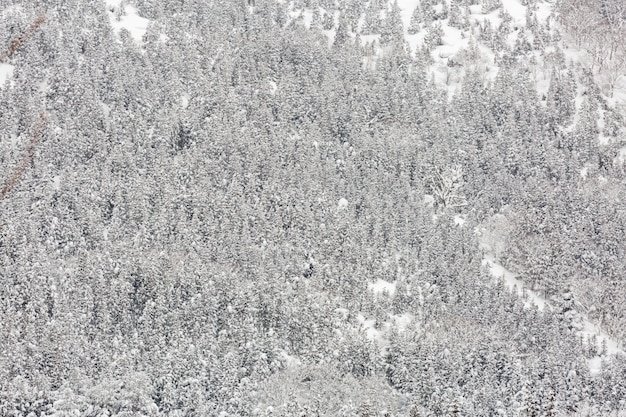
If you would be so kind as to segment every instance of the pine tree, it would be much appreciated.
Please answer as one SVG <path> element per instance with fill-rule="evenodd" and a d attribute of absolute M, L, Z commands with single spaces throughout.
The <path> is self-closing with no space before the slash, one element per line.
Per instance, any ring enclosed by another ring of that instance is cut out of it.
<path fill-rule="evenodd" d="M 410 410 L 409 413 L 409 417 L 421 417 L 422 413 L 421 415 L 418 405 L 413 405 Z"/>
<path fill-rule="evenodd" d="M 381 22 L 380 14 L 383 9 L 381 2 L 377 1 L 371 1 L 368 8 L 366 9 L 364 17 L 364 22 L 362 30 L 362 33 L 366 35 L 372 34 L 376 34 L 381 33 L 382 29 L 381 28 L 382 20 Z"/>
<path fill-rule="evenodd" d="M 597 123 L 597 112 L 589 98 L 585 97 L 580 109 L 580 115 L 575 127 L 574 132 L 570 135 L 574 141 L 573 150 L 580 164 L 583 164 L 590 161 L 591 158 L 595 158 L 598 154 L 598 141 L 599 129 Z"/>
<path fill-rule="evenodd" d="M 423 21 L 422 14 L 419 6 L 416 6 L 412 13 L 410 23 L 408 29 L 408 33 L 412 35 L 417 33 L 420 32 L 421 28 L 421 24 Z"/>
<path fill-rule="evenodd" d="M 381 33 L 380 43 L 384 46 L 402 44 L 404 39 L 404 29 L 400 14 L 400 10 L 396 0 L 394 2 L 390 11 L 383 22 Z"/>
<path fill-rule="evenodd" d="M 429 0 L 421 0 L 418 6 L 420 9 L 422 14 L 422 18 L 425 25 L 430 26 L 437 18 L 437 14 L 433 2 Z"/>
<path fill-rule="evenodd" d="M 340 48 L 351 41 L 350 33 L 349 35 L 348 30 L 348 23 L 344 14 L 340 14 L 339 21 L 334 40 L 333 47 Z"/>
<path fill-rule="evenodd" d="M 469 22 L 466 15 L 461 7 L 461 0 L 451 0 L 449 13 L 448 18 L 448 24 L 452 27 L 462 30 L 466 30 L 469 26 Z"/>
<path fill-rule="evenodd" d="M 428 50 L 432 50 L 438 46 L 443 45 L 443 39 L 444 33 L 442 27 L 440 23 L 434 23 L 427 29 L 427 33 L 424 39 L 425 46 Z"/>
<path fill-rule="evenodd" d="M 541 417 L 554 417 L 557 415 L 555 410 L 556 404 L 556 398 L 554 390 L 550 390 L 548 394 L 547 399 L 543 408 L 543 413 Z"/>
<path fill-rule="evenodd" d="M 359 417 L 374 417 L 374 412 L 372 409 L 371 405 L 368 403 L 364 403 L 359 407 L 358 414 Z"/>
<path fill-rule="evenodd" d="M 495 10 L 502 9 L 503 5 L 502 4 L 502 0 L 481 0 L 481 12 L 484 14 L 488 14 Z"/>
<path fill-rule="evenodd" d="M 323 30 L 331 30 L 334 28 L 335 24 L 334 18 L 334 14 L 332 10 L 326 10 L 326 11 L 322 19 L 322 26 Z"/>

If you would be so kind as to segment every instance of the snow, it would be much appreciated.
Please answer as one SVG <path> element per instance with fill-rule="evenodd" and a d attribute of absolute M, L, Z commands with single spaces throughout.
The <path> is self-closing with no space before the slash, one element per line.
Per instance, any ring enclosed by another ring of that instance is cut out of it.
<path fill-rule="evenodd" d="M 602 366 L 602 358 L 599 356 L 589 359 L 588 363 L 590 370 L 590 374 L 593 376 L 600 374 Z"/>
<path fill-rule="evenodd" d="M 396 329 L 401 332 L 406 331 L 415 318 L 411 313 L 405 313 L 398 315 L 390 315 L 389 320 L 381 323 L 379 327 L 383 330 L 376 329 L 376 319 L 366 319 L 363 314 L 357 314 L 357 321 L 359 324 L 359 331 L 365 332 L 367 338 L 376 343 L 383 349 L 389 344 L 389 340 L 388 336 L 392 329 Z"/>
<path fill-rule="evenodd" d="M 551 3 L 549 2 L 541 2 L 537 4 L 536 15 L 539 22 L 545 22 L 552 16 L 553 12 L 553 7 Z"/>
<path fill-rule="evenodd" d="M 615 340 L 611 339 L 607 333 L 603 331 L 595 324 L 585 319 L 582 324 L 582 329 L 579 330 L 579 335 L 583 337 L 584 340 L 591 340 L 595 338 L 596 344 L 596 350 L 597 354 L 588 361 L 591 375 L 597 375 L 601 372 L 602 366 L 602 362 L 607 356 L 620 355 L 626 355 L 626 353 Z M 606 352 L 601 352 L 604 344 L 606 348 Z"/>
<path fill-rule="evenodd" d="M 389 282 L 382 279 L 378 279 L 375 283 L 368 283 L 368 289 L 372 291 L 377 295 L 386 292 L 390 295 L 394 294 L 396 290 L 396 282 Z"/>
<path fill-rule="evenodd" d="M 302 13 L 304 24 L 307 29 L 310 28 L 313 18 L 313 11 L 309 10 L 304 10 Z"/>
<path fill-rule="evenodd" d="M 502 0 L 503 7 L 512 18 L 512 25 L 517 26 L 525 26 L 526 22 L 526 6 L 522 5 L 520 1 L 516 0 Z"/>
<path fill-rule="evenodd" d="M 0 88 L 3 88 L 7 80 L 12 80 L 13 77 L 14 67 L 13 65 L 6 63 L 0 63 Z"/>
<path fill-rule="evenodd" d="M 344 198 L 340 198 L 337 205 L 338 210 L 343 210 L 347 209 L 348 205 L 348 200 Z"/>
<path fill-rule="evenodd" d="M 525 307 L 528 308 L 534 305 L 541 311 L 544 311 L 546 304 L 546 300 L 534 291 L 524 288 L 524 283 L 516 274 L 510 271 L 494 260 L 493 255 L 486 254 L 482 262 L 486 266 L 489 268 L 491 275 L 497 278 L 503 279 L 506 286 L 511 292 L 515 293 L 519 296 L 525 298 Z"/>
<path fill-rule="evenodd" d="M 449 73 L 454 70 L 447 66 L 448 58 L 452 57 L 458 53 L 460 49 L 467 47 L 468 41 L 463 32 L 446 24 L 448 20 L 444 20 L 442 25 L 443 35 L 443 45 L 433 48 L 431 54 L 434 60 L 434 64 L 430 69 L 437 83 L 448 87 L 449 97 L 451 97 L 456 88 L 456 83 L 458 75 Z M 408 29 L 413 11 L 418 5 L 419 1 L 415 0 L 398 0 L 398 5 L 400 9 L 400 15 L 405 28 L 405 39 L 410 49 L 413 54 L 423 44 L 427 31 L 423 28 L 419 33 L 413 34 L 408 34 Z"/>
<path fill-rule="evenodd" d="M 274 81 L 271 80 L 268 82 L 269 86 L 269 92 L 271 95 L 275 95 L 278 88 L 277 83 Z"/>
<path fill-rule="evenodd" d="M 137 9 L 133 6 L 128 4 L 124 4 L 122 13 L 118 18 L 115 13 L 119 13 L 122 6 L 122 0 L 105 0 L 107 6 L 107 10 L 113 29 L 117 34 L 122 29 L 128 30 L 135 41 L 139 43 L 143 43 L 143 37 L 146 32 L 149 23 L 149 19 L 144 18 L 138 15 Z"/>
<path fill-rule="evenodd" d="M 449 59 L 454 58 L 462 49 L 466 49 L 469 44 L 469 38 L 464 36 L 464 32 L 454 28 L 444 25 L 442 28 L 444 34 L 442 38 L 443 45 L 438 46 L 431 51 L 431 55 L 435 63 L 431 66 L 430 70 L 434 79 L 437 84 L 446 87 L 448 94 L 450 100 L 456 91 L 463 74 L 461 68 L 448 66 Z"/>
<path fill-rule="evenodd" d="M 45 79 L 39 83 L 38 84 L 39 90 L 44 96 L 51 91 L 51 89 L 48 79 Z"/>
<path fill-rule="evenodd" d="M 585 165 L 580 171 L 580 176 L 584 179 L 586 179 L 588 175 L 589 166 Z"/>
<path fill-rule="evenodd" d="M 623 75 L 616 81 L 614 89 L 611 96 L 607 98 L 607 102 L 614 107 L 621 107 L 624 113 L 626 106 L 626 70 Z"/>
<path fill-rule="evenodd" d="M 286 365 L 289 368 L 299 367 L 303 363 L 296 356 L 290 355 L 285 351 L 283 349 L 280 354 Z"/>
<path fill-rule="evenodd" d="M 540 66 L 541 75 L 539 72 L 535 72 L 535 78 L 536 88 L 538 95 L 543 96 L 547 96 L 551 80 L 548 72 L 541 67 Z"/>
<path fill-rule="evenodd" d="M 375 328 L 375 319 L 367 319 L 361 314 L 357 314 L 357 320 L 360 325 L 360 330 L 366 333 L 367 338 L 382 345 L 386 345 L 386 340 L 378 329 Z"/>
<path fill-rule="evenodd" d="M 333 14 L 334 23 L 334 27 L 332 29 L 328 30 L 321 30 L 321 33 L 325 35 L 328 39 L 328 44 L 330 48 L 333 45 L 336 33 L 336 29 L 337 25 L 338 25 L 340 12 L 336 9 Z"/>
<path fill-rule="evenodd" d="M 341 315 L 344 320 L 348 320 L 347 319 L 349 316 L 349 310 L 345 308 L 338 308 L 334 310 Z"/>
<path fill-rule="evenodd" d="M 446 25 L 442 27 L 444 34 L 443 39 L 443 45 L 436 47 L 435 50 L 436 54 L 441 58 L 447 58 L 455 55 L 462 48 L 466 48 L 469 43 L 469 39 L 463 37 L 463 32 L 455 28 Z"/>
<path fill-rule="evenodd" d="M 416 7 L 418 6 L 419 0 L 398 0 L 397 4 L 400 10 L 400 15 L 405 28 L 409 27 L 412 14 Z"/>
<path fill-rule="evenodd" d="M 58 176 L 53 177 L 52 182 L 52 188 L 57 191 L 60 190 L 61 186 L 61 177 L 57 175 Z"/>
<path fill-rule="evenodd" d="M 621 354 L 626 354 L 626 353 L 615 340 L 611 339 L 609 335 L 605 332 L 600 329 L 597 325 L 588 320 L 583 322 L 583 327 L 580 331 L 579 334 L 584 337 L 587 338 L 595 337 L 597 341 L 598 349 L 600 349 L 603 343 L 606 342 L 606 354 L 610 355 Z"/>
<path fill-rule="evenodd" d="M 181 97 L 181 106 L 184 110 L 185 109 L 188 107 L 191 96 L 188 94 L 183 94 Z"/>
<path fill-rule="evenodd" d="M 616 158 L 615 157 L 615 161 L 618 165 L 622 165 L 623 166 L 626 162 L 626 147 L 624 147 L 620 149 Z"/>
<path fill-rule="evenodd" d="M 415 318 L 409 313 L 403 313 L 405 314 L 397 315 L 392 315 L 391 318 L 397 329 L 402 332 L 406 330 L 413 320 Z"/>
<path fill-rule="evenodd" d="M 480 231 L 480 246 L 485 253 L 482 264 L 487 266 L 492 276 L 503 280 L 508 290 L 523 298 L 525 308 L 529 308 L 534 305 L 541 311 L 545 311 L 547 306 L 551 312 L 555 309 L 543 296 L 532 290 L 524 287 L 524 283 L 515 273 L 508 270 L 497 261 L 493 252 L 493 247 L 504 245 L 505 235 L 506 222 L 503 221 L 504 215 L 498 214 L 492 220 L 498 222 L 496 229 L 490 233 L 485 233 L 486 228 Z M 592 375 L 598 375 L 601 371 L 603 355 L 626 355 L 625 351 L 620 347 L 618 343 L 614 340 L 596 324 L 591 321 L 585 313 L 571 311 L 572 324 L 580 336 L 587 340 L 596 339 L 598 355 L 588 361 L 589 368 Z M 604 341 L 606 345 L 606 352 L 600 352 Z M 496 236 L 500 230 L 502 236 Z"/>

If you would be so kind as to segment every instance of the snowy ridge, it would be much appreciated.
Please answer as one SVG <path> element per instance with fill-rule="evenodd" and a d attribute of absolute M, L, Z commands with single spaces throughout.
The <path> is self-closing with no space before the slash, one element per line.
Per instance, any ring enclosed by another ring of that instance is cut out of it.
<path fill-rule="evenodd" d="M 338 416 L 626 416 L 625 292 L 626 259 L 623 172 L 607 169 L 624 136 L 624 122 L 601 96 L 590 70 L 565 61 L 552 0 L 443 0 L 184 2 L 176 1 L 102 0 L 83 8 L 66 8 L 66 21 L 51 20 L 36 42 L 0 68 L 4 157 L 4 182 L 24 152 L 32 163 L 0 210 L 0 287 L 3 351 L 0 370 L 0 415 L 83 415 Z M 42 147 L 28 146 L 30 112 L 39 100 L 50 117 Z M 30 19 L 26 15 L 0 37 L 9 42 Z M 95 21 L 104 24 L 100 39 L 88 26 Z"/>

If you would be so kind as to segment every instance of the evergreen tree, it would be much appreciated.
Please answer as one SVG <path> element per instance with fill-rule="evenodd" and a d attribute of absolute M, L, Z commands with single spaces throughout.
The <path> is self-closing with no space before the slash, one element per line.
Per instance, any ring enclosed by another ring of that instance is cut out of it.
<path fill-rule="evenodd" d="M 411 15 L 411 18 L 408 29 L 408 33 L 412 35 L 417 33 L 420 32 L 421 28 L 421 24 L 423 21 L 422 15 L 419 6 L 417 6 L 413 11 Z"/>
<path fill-rule="evenodd" d="M 392 5 L 390 11 L 383 22 L 381 29 L 381 35 L 380 42 L 383 47 L 390 44 L 402 44 L 404 39 L 404 29 L 400 14 L 400 9 L 396 0 Z"/>
<path fill-rule="evenodd" d="M 434 23 L 427 29 L 427 33 L 424 39 L 424 44 L 428 50 L 432 50 L 438 46 L 443 45 L 443 39 L 444 33 L 440 23 Z"/>

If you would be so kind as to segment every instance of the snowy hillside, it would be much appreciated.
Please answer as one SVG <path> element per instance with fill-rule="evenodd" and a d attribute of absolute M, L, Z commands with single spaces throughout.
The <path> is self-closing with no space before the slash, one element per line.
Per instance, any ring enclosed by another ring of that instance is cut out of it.
<path fill-rule="evenodd" d="M 626 13 L 619 0 L 439 0 L 149 1 L 143 0 L 47 1 L 45 7 L 12 0 L 0 1 L 0 279 L 0 416 L 370 416 L 626 416 L 626 292 L 626 211 L 624 38 Z"/>

